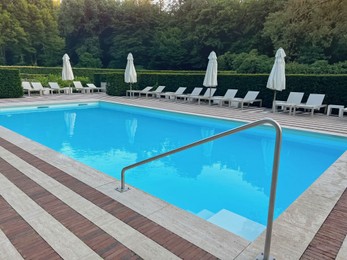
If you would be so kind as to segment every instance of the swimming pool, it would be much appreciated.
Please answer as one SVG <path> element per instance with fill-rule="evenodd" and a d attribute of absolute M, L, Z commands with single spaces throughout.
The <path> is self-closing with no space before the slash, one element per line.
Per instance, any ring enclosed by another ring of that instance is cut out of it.
<path fill-rule="evenodd" d="M 127 183 L 132 185 L 179 207 L 225 227 L 249 240 L 253 240 L 262 229 L 266 221 L 272 165 L 272 158 L 274 142 L 274 130 L 269 127 L 259 127 L 165 158 L 129 171 L 127 175 Z M 21 108 L 1 111 L 0 123 L 4 126 L 99 170 L 119 179 L 121 169 L 130 164 L 238 126 L 244 123 L 198 117 L 100 102 L 101 103 L 77 104 L 47 107 Z M 346 138 L 314 134 L 289 130 L 284 130 L 275 213 L 275 218 L 279 215 L 347 149 Z M 246 220 L 247 227 L 254 225 L 256 232 L 245 230 L 233 230 L 233 226 L 238 226 Z"/>

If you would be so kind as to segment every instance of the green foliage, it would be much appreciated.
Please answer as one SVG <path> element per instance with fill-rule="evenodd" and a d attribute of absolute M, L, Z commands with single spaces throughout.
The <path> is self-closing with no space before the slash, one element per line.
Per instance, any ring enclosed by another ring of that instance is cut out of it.
<path fill-rule="evenodd" d="M 62 1 L 60 5 L 54 5 L 51 0 L 2 0 L 0 6 L 0 64 L 54 66 L 61 65 L 61 58 L 64 52 L 68 53 L 74 67 L 82 67 L 125 68 L 127 54 L 132 51 L 137 69 L 205 70 L 209 53 L 214 50 L 220 58 L 220 68 L 247 73 L 268 73 L 269 61 L 279 47 L 283 47 L 287 55 L 287 62 L 293 70 L 303 73 L 316 70 L 310 67 L 325 69 L 317 73 L 340 73 L 341 68 L 330 66 L 347 60 L 347 7 L 346 0 L 308 0 L 302 1 L 290 0 L 189 0 L 169 1 L 169 7 L 164 9 L 164 1 L 138 0 L 115 1 L 111 0 L 74 0 Z M 328 62 L 329 70 L 317 64 L 317 61 Z"/>
<path fill-rule="evenodd" d="M 40 74 L 49 75 L 47 74 L 59 75 L 60 79 L 61 78 L 62 68 L 60 67 L 47 67 L 27 66 L 0 66 L 0 70 L 2 68 L 10 68 L 17 69 L 19 70 L 22 77 L 23 78 L 30 77 L 30 75 Z M 86 77 L 92 79 L 94 75 L 94 73 L 98 73 L 113 72 L 118 70 L 112 69 L 107 69 L 85 68 L 73 68 L 73 72 L 75 77 Z M 124 72 L 124 70 L 119 70 L 119 71 Z"/>
<path fill-rule="evenodd" d="M 150 52 L 148 50 L 152 40 L 153 31 L 156 27 L 157 14 L 154 6 L 150 5 L 148 1 L 123 1 L 93 0 L 73 0 L 62 2 L 59 22 L 62 33 L 66 39 L 66 49 L 70 55 L 71 61 L 79 66 L 90 67 L 94 66 L 86 63 L 91 62 L 97 64 L 102 61 L 98 66 L 120 68 L 125 67 L 127 53 L 131 52 L 138 57 L 138 64 L 142 66 L 148 64 Z"/>
<path fill-rule="evenodd" d="M 151 59 L 151 55 L 153 47 L 153 36 L 156 30 L 159 26 L 158 12 L 157 8 L 152 6 L 148 1 L 123 1 L 121 5 L 115 12 L 113 15 L 113 23 L 110 29 L 111 35 L 107 40 L 110 42 L 108 55 L 112 58 L 108 66 L 118 68 L 125 68 L 127 54 L 131 52 L 134 56 L 136 64 L 142 67 L 148 68 L 148 65 Z"/>
<path fill-rule="evenodd" d="M 84 67 L 94 68 L 97 67 L 101 67 L 101 62 L 99 58 L 94 56 L 91 53 L 87 52 L 81 52 L 81 54 L 79 56 L 79 62 L 77 65 L 77 66 Z"/>
<path fill-rule="evenodd" d="M 232 70 L 238 73 L 267 73 L 271 70 L 274 60 L 265 55 L 259 55 L 257 50 L 253 50 L 248 53 L 235 54 L 228 52 L 223 55 L 219 57 L 219 68 L 223 70 Z"/>
<path fill-rule="evenodd" d="M 18 20 L 13 18 L 14 14 L 9 11 L 5 9 L 0 5 L 0 32 L 1 30 L 0 39 L 0 64 L 10 64 L 14 62 L 14 58 L 18 52 L 20 54 L 21 45 L 25 39 L 25 33 Z"/>
<path fill-rule="evenodd" d="M 274 62 L 274 57 L 270 58 L 265 55 L 261 55 L 255 50 L 250 51 L 252 52 L 247 53 L 243 53 L 237 54 L 228 52 L 218 58 L 218 65 L 220 70 L 229 70 L 234 71 L 238 73 L 268 73 L 270 72 Z M 317 60 L 311 64 L 301 64 L 297 62 L 292 62 L 286 63 L 286 73 L 289 74 L 347 74 L 347 61 L 337 63 L 333 64 L 329 64 L 327 60 Z"/>
<path fill-rule="evenodd" d="M 48 81 L 49 82 L 56 82 L 62 87 L 68 87 L 73 85 L 72 80 L 65 81 L 63 80 L 62 79 L 60 75 L 52 74 L 45 75 L 45 74 L 29 74 L 25 75 L 25 78 L 23 77 L 24 75 L 22 75 L 22 80 L 24 80 L 34 82 L 39 82 L 45 87 L 49 87 Z M 81 81 L 82 84 L 85 85 L 92 82 L 90 78 L 89 77 L 79 76 L 77 77 L 75 77 L 74 81 Z"/>
<path fill-rule="evenodd" d="M 19 76 L 19 72 L 18 70 L 10 69 L 0 69 L 0 98 L 15 98 L 22 97 L 23 95 L 23 89 L 21 85 L 21 81 Z"/>
<path fill-rule="evenodd" d="M 167 28 L 157 32 L 155 36 L 154 43 L 154 47 L 153 52 L 151 56 L 151 60 L 150 67 L 157 69 L 161 69 L 164 61 L 166 65 L 166 69 L 180 69 L 184 68 L 184 64 L 182 64 L 182 60 L 183 62 L 188 53 L 186 49 L 183 47 L 183 43 L 184 35 L 181 29 L 177 27 Z"/>
<path fill-rule="evenodd" d="M 5 30 L 1 30 L 0 49 L 1 59 L 6 64 L 56 65 L 59 60 L 59 55 L 63 47 L 63 41 L 59 36 L 57 22 L 56 13 L 51 1 L 45 0 L 38 0 L 34 1 L 20 0 L 15 1 L 7 0 L 3 0 L 0 6 L 0 28 L 4 27 Z"/>
<path fill-rule="evenodd" d="M 263 25 L 267 15 L 271 12 L 276 11 L 279 7 L 278 1 L 272 0 L 264 0 L 260 1 L 252 0 L 241 1 L 237 0 L 209 0 L 205 1 L 193 0 L 186 0 L 176 7 L 173 13 L 171 25 L 178 26 L 182 31 L 185 36 L 183 43 L 188 53 L 186 59 L 182 61 L 186 68 L 203 69 L 206 62 L 206 58 L 213 49 L 218 55 L 222 55 L 228 52 L 233 53 L 248 52 L 253 49 L 257 49 L 264 54 L 271 54 L 272 48 L 271 42 L 269 38 L 264 39 L 262 36 Z"/>
<path fill-rule="evenodd" d="M 107 82 L 106 94 L 113 96 L 123 96 L 126 94 L 126 90 L 130 88 L 128 86 L 124 81 L 124 74 L 116 73 L 111 73 L 106 75 L 104 80 L 102 81 Z M 133 89 L 136 89 L 137 84 L 133 84 Z"/>
<path fill-rule="evenodd" d="M 288 0 L 282 10 L 269 14 L 264 25 L 263 35 L 270 38 L 273 44 L 277 48 L 282 46 L 289 55 L 288 60 L 306 63 L 312 63 L 316 60 L 327 59 L 329 63 L 333 63 L 346 60 L 347 56 L 347 47 L 339 44 L 346 41 L 345 33 L 347 26 L 347 6 L 345 0 L 318 1 L 314 0 L 299 1 L 295 0 Z"/>
<path fill-rule="evenodd" d="M 318 60 L 313 63 L 309 65 L 307 64 L 300 64 L 296 62 L 287 63 L 286 66 L 286 73 L 291 74 L 347 74 L 347 61 L 337 63 L 333 64 L 327 64 L 329 63 L 325 60 Z"/>

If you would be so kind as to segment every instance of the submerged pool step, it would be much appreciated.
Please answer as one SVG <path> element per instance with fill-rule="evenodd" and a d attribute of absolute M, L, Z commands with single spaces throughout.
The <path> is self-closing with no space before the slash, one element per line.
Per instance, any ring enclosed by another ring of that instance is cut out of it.
<path fill-rule="evenodd" d="M 243 238 L 249 241 L 253 241 L 265 230 L 266 226 L 232 212 L 225 209 L 220 210 L 220 211 L 208 218 L 206 220 L 227 230 L 242 237 Z"/>
<path fill-rule="evenodd" d="M 196 215 L 222 228 L 240 236 L 241 237 L 249 241 L 254 241 L 266 228 L 266 226 L 239 215 L 230 211 L 223 209 L 216 213 L 210 211 L 205 209 L 196 214 Z"/>
<path fill-rule="evenodd" d="M 215 214 L 215 213 L 210 211 L 206 209 L 203 210 L 196 214 L 198 216 L 201 218 L 205 219 L 206 220 L 207 220 Z"/>

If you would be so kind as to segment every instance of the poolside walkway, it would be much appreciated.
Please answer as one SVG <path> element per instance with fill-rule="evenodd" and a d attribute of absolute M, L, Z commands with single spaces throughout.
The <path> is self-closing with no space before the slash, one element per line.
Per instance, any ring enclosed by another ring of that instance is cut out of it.
<path fill-rule="evenodd" d="M 251 243 L 214 225 L 151 196 L 133 188 L 125 193 L 119 193 L 114 189 L 119 186 L 119 181 L 114 179 L 4 128 L 0 128 L 0 259 L 254 259 L 262 251 L 264 244 L 264 234 Z M 274 225 L 271 254 L 278 259 L 347 259 L 347 152 L 284 213 L 277 219 Z M 0 108 L 23 104 L 45 104 L 76 101 L 81 102 L 102 100 L 126 104 L 208 116 L 240 120 L 247 122 L 269 117 L 274 119 L 284 126 L 347 136 L 347 115 L 343 118 L 331 117 L 318 114 L 313 117 L 302 115 L 291 116 L 261 108 L 233 109 L 140 98 L 111 97 L 104 94 L 75 94 L 71 95 L 58 95 L 17 99 L 0 99 Z"/>

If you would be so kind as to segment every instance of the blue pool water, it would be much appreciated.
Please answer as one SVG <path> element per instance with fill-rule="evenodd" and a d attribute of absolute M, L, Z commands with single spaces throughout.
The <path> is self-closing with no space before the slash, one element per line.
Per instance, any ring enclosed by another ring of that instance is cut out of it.
<path fill-rule="evenodd" d="M 86 105 L 70 105 L 34 108 L 4 109 L 0 110 L 0 121 L 1 125 L 116 178 L 120 179 L 121 169 L 128 165 L 207 137 L 239 126 L 243 123 L 173 113 L 99 102 Z M 275 132 L 271 127 L 263 126 L 227 137 L 153 162 L 128 171 L 126 177 L 127 183 L 179 207 L 235 232 L 250 240 L 254 239 L 259 232 L 249 233 L 228 228 L 228 219 L 237 226 L 245 220 L 254 224 L 261 231 L 266 223 L 273 158 Z M 275 211 L 275 219 L 328 168 L 347 148 L 347 138 L 317 134 L 284 129 Z"/>

